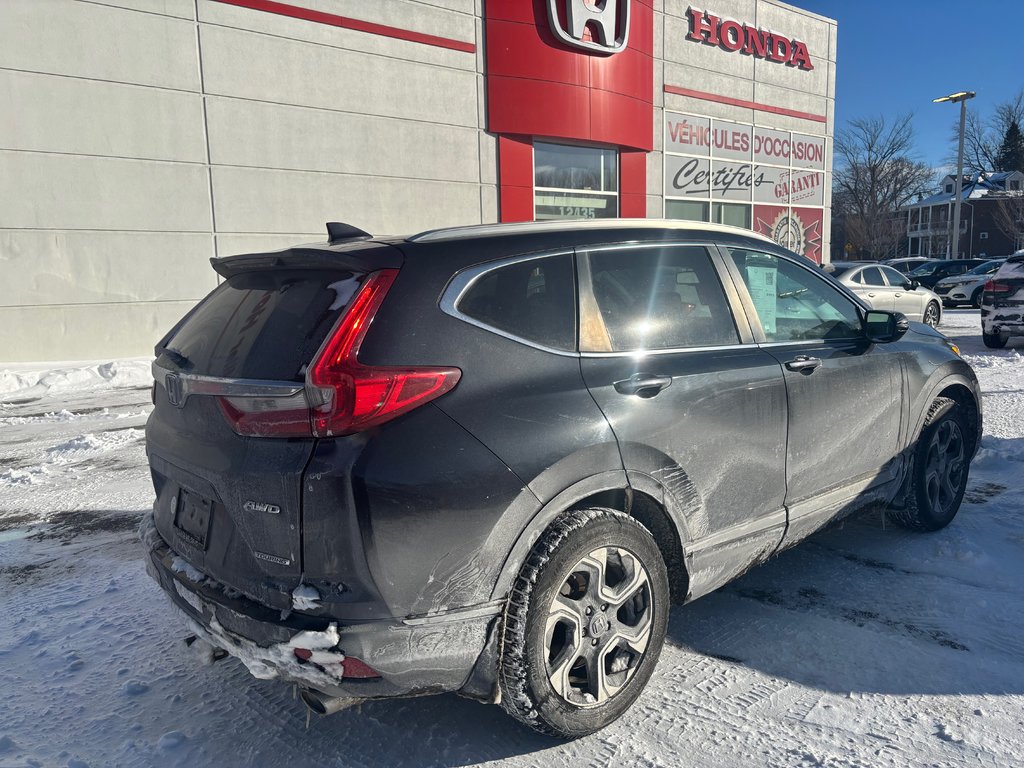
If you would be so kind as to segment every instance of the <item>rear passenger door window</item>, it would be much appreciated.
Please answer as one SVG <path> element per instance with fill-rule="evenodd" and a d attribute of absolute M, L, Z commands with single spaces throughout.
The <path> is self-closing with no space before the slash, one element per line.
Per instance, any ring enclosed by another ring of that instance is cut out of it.
<path fill-rule="evenodd" d="M 507 335 L 545 347 L 565 351 L 576 351 L 576 295 L 574 262 L 571 253 L 519 261 L 487 271 L 473 281 L 457 301 L 456 310 L 479 324 Z"/>
<path fill-rule="evenodd" d="M 870 286 L 885 286 L 886 284 L 881 272 L 879 268 L 875 267 L 868 267 L 861 272 L 863 284 Z"/>
<path fill-rule="evenodd" d="M 651 248 L 626 248 L 590 251 L 585 257 L 595 310 L 601 321 L 586 324 L 581 335 L 581 348 L 585 351 L 631 351 L 731 345 L 739 342 L 736 326 L 724 291 L 706 246 L 660 246 Z"/>

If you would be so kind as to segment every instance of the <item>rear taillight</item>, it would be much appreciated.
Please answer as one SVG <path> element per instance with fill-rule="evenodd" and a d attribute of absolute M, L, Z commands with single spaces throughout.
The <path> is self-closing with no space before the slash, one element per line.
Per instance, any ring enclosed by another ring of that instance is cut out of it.
<path fill-rule="evenodd" d="M 267 398 L 243 397 L 220 397 L 219 403 L 223 413 L 236 433 L 243 436 L 262 437 L 308 437 L 312 435 L 310 419 L 310 410 L 304 391 L 289 397 Z"/>
<path fill-rule="evenodd" d="M 385 422 L 428 402 L 449 391 L 456 385 L 461 375 L 460 369 L 447 367 L 401 367 L 367 366 L 357 360 L 359 348 L 375 315 L 398 273 L 396 269 L 385 269 L 369 276 L 308 370 L 306 378 L 306 393 L 312 408 L 312 433 L 319 438 L 353 433 Z"/>
<path fill-rule="evenodd" d="M 385 422 L 428 402 L 452 389 L 461 377 L 460 369 L 447 367 L 409 367 L 367 366 L 358 361 L 359 348 L 375 315 L 398 273 L 397 269 L 385 269 L 372 274 L 364 281 L 360 289 L 307 370 L 305 389 L 294 396 L 271 398 L 247 397 L 220 397 L 220 407 L 237 435 L 260 437 L 327 437 L 351 434 Z"/>
<path fill-rule="evenodd" d="M 989 293 L 1009 293 L 1013 288 L 1008 284 L 990 280 L 984 285 L 984 292 Z"/>

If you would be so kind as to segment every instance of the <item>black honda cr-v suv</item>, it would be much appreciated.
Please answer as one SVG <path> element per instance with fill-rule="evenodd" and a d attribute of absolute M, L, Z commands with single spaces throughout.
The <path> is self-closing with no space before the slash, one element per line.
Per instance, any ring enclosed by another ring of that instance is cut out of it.
<path fill-rule="evenodd" d="M 750 232 L 704 224 L 616 220 L 483 226 L 432 231 L 405 238 L 374 238 L 347 225 L 329 224 L 329 243 L 212 260 L 223 281 L 156 346 L 154 410 L 147 426 L 147 448 L 156 495 L 153 515 L 142 523 L 150 570 L 202 640 L 242 660 L 255 676 L 297 682 L 310 709 L 325 714 L 362 699 L 453 691 L 494 702 L 537 729 L 569 737 L 592 732 L 623 714 L 651 676 L 663 643 L 669 606 L 698 598 L 839 517 L 874 505 L 912 529 L 934 530 L 950 523 L 960 504 L 982 425 L 977 379 L 945 336 L 895 314 L 872 311 L 806 260 Z"/>

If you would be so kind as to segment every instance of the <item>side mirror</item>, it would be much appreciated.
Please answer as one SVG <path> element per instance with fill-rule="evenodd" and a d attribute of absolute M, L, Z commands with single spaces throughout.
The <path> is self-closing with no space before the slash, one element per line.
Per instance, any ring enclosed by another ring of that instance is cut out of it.
<path fill-rule="evenodd" d="M 917 280 L 911 279 L 904 283 L 903 287 L 907 290 L 916 290 L 919 286 L 920 288 L 920 284 Z"/>
<path fill-rule="evenodd" d="M 866 339 L 876 343 L 887 343 L 899 340 L 909 329 L 909 321 L 903 313 L 870 310 L 866 313 L 863 326 Z"/>

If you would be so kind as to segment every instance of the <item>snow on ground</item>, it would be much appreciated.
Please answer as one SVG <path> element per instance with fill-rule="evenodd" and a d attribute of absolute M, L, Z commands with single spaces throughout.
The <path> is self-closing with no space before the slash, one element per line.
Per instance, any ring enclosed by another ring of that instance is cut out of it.
<path fill-rule="evenodd" d="M 0 372 L 0 759 L 0 766 L 422 766 L 426 765 L 581 766 L 1018 766 L 1024 752 L 1024 478 L 1024 339 L 996 352 L 981 345 L 977 311 L 947 312 L 943 325 L 978 372 L 984 386 L 986 433 L 961 513 L 946 531 L 926 535 L 907 533 L 870 516 L 818 535 L 710 596 L 673 611 L 663 658 L 645 694 L 621 720 L 597 735 L 568 744 L 536 735 L 492 707 L 450 695 L 372 703 L 306 724 L 306 714 L 287 686 L 255 679 L 234 659 L 214 663 L 182 642 L 185 630 L 144 570 L 134 528 L 152 501 L 141 431 L 149 408 L 148 366 L 139 362 Z"/>

